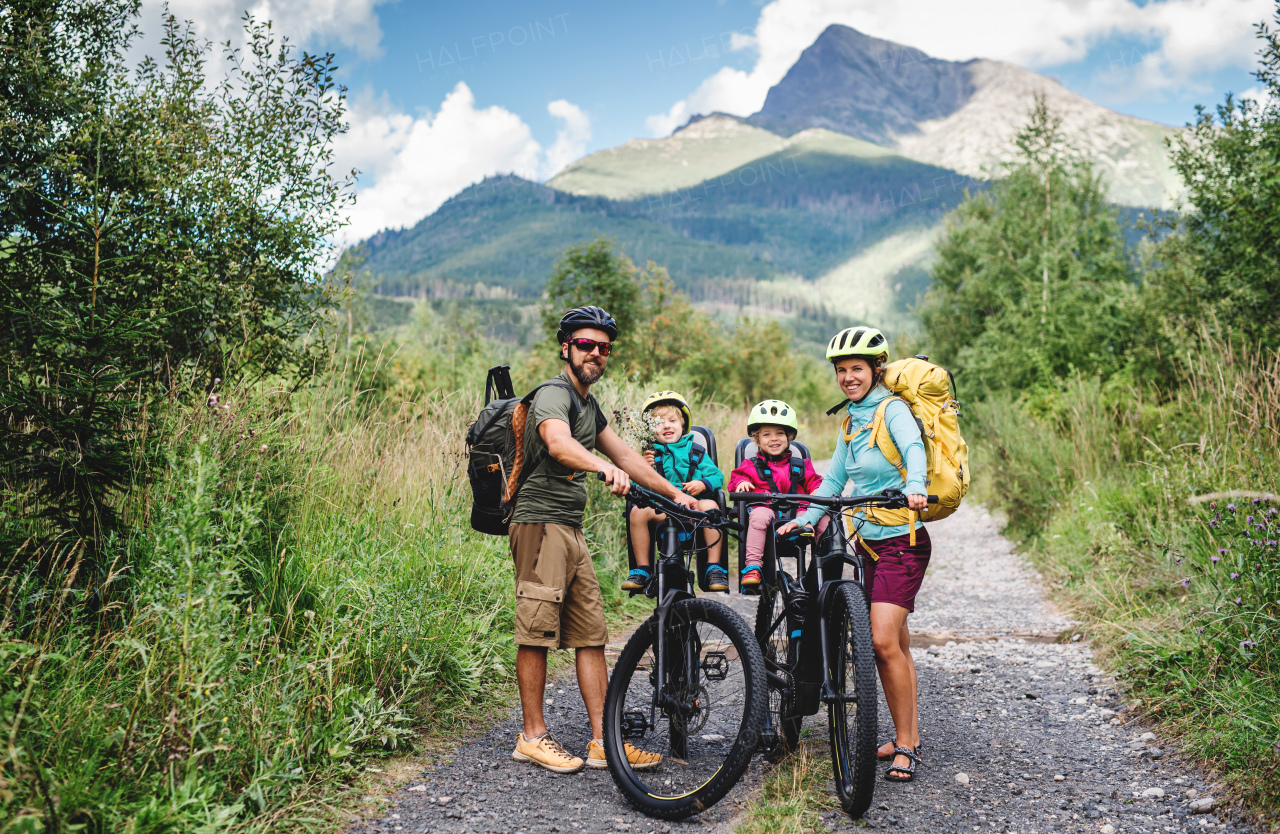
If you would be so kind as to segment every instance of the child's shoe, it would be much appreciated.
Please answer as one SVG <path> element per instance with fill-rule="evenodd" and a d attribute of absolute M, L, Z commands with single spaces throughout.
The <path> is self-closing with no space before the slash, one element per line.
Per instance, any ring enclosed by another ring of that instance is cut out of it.
<path fill-rule="evenodd" d="M 761 566 L 755 565 L 749 565 L 743 569 L 740 581 L 740 585 L 745 586 L 757 586 L 761 584 L 762 580 L 762 571 Z"/>
<path fill-rule="evenodd" d="M 728 574 L 726 570 L 718 564 L 712 564 L 707 567 L 705 577 L 706 581 L 706 585 L 709 591 L 718 592 L 729 590 Z"/>
<path fill-rule="evenodd" d="M 627 591 L 639 591 L 645 588 L 650 579 L 650 574 L 648 570 L 643 568 L 636 568 L 631 570 L 628 577 L 621 585 L 621 589 Z"/>

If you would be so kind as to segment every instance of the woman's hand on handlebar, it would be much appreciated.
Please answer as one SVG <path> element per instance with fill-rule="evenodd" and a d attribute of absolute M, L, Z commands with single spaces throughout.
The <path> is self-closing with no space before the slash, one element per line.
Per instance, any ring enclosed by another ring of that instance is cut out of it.
<path fill-rule="evenodd" d="M 924 494 L 911 494 L 906 496 L 909 509 L 917 512 L 925 510 L 928 505 L 928 496 Z"/>
<path fill-rule="evenodd" d="M 609 464 L 603 464 L 599 471 L 600 477 L 614 495 L 622 496 L 627 494 L 630 490 L 631 482 L 626 472 L 620 468 Z"/>

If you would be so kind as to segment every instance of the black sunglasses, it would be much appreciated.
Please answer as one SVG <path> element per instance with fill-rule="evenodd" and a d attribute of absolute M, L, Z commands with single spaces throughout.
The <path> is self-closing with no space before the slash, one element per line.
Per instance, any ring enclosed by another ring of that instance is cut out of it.
<path fill-rule="evenodd" d="M 601 356 L 606 357 L 610 355 L 612 348 L 612 343 L 608 342 L 598 341 L 586 338 L 569 339 L 568 344 L 587 354 L 598 348 Z"/>

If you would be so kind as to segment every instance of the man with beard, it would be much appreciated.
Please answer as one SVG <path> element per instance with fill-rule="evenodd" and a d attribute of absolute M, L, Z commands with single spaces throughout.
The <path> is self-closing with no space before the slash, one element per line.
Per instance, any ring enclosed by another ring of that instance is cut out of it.
<path fill-rule="evenodd" d="M 602 716 L 607 684 L 604 647 L 607 639 L 601 592 L 582 530 L 587 478 L 599 472 L 614 495 L 626 495 L 631 479 L 690 508 L 696 499 L 676 489 L 610 428 L 589 388 L 602 377 L 617 331 L 615 320 L 600 307 L 586 306 L 568 311 L 561 319 L 557 336 L 565 370 L 549 384 L 539 390 L 529 405 L 524 427 L 525 476 L 508 529 L 517 582 L 516 633 L 517 675 L 524 725 L 512 757 L 562 774 L 582 770 L 584 760 L 567 752 L 546 729 L 543 713 L 548 648 L 575 648 L 579 688 L 589 716 L 591 733 L 585 765 L 595 768 L 607 768 L 602 741 Z M 633 769 L 657 767 L 662 757 L 625 744 Z M 602 451 L 616 466 L 592 453 Z"/>

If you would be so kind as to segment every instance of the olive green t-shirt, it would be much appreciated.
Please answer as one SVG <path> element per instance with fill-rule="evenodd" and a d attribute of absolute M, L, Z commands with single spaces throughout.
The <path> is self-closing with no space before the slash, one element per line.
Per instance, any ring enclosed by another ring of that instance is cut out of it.
<path fill-rule="evenodd" d="M 594 451 L 596 437 L 608 424 L 594 396 L 589 395 L 584 401 L 575 390 L 549 384 L 537 392 L 530 404 L 524 435 L 524 465 L 534 467 L 525 471 L 526 477 L 519 491 L 511 523 L 551 523 L 581 527 L 587 498 L 586 485 L 587 473 L 570 469 L 551 457 L 537 427 L 546 419 L 559 419 L 571 425 L 575 439 L 590 451 Z M 576 424 L 570 419 L 571 398 L 577 401 L 578 409 Z M 567 371 L 555 378 L 572 386 L 572 382 Z"/>

